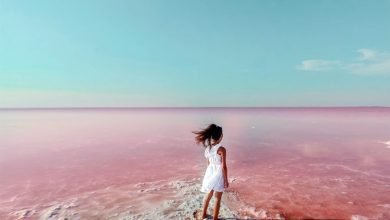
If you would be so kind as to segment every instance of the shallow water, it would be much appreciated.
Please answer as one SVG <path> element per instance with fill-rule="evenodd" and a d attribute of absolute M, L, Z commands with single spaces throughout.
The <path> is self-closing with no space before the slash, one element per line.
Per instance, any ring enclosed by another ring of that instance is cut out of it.
<path fill-rule="evenodd" d="M 312 108 L 214 109 L 199 109 L 73 109 L 37 110 L 0 110 L 0 219 L 12 219 L 22 216 L 34 219 L 47 216 L 48 211 L 54 218 L 61 210 L 57 207 L 60 203 L 70 219 L 97 218 L 105 219 L 130 217 L 139 218 L 153 218 L 142 213 L 151 208 L 160 209 L 163 203 L 179 201 L 178 191 L 168 185 L 180 180 L 190 180 L 195 184 L 200 182 L 206 166 L 202 147 L 195 144 L 192 132 L 211 123 L 217 123 L 223 127 L 224 137 L 222 144 L 227 148 L 228 173 L 232 182 L 228 191 L 238 196 L 240 202 L 231 205 L 240 216 L 255 215 L 239 207 L 250 207 L 254 210 L 263 209 L 270 213 L 282 213 L 286 216 L 298 218 L 339 218 L 350 219 L 354 214 L 376 219 L 390 219 L 390 108 Z M 175 211 L 167 205 L 163 212 L 154 211 L 154 216 L 165 215 Z M 191 204 L 182 210 L 195 209 L 198 204 Z"/>

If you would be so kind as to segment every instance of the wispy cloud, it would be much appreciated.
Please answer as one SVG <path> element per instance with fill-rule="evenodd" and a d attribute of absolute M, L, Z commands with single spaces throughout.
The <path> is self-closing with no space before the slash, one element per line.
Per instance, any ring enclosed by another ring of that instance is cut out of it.
<path fill-rule="evenodd" d="M 328 71 L 339 67 L 341 63 L 338 61 L 326 60 L 315 59 L 311 59 L 302 61 L 301 66 L 298 66 L 298 69 L 306 71 Z"/>
<path fill-rule="evenodd" d="M 375 59 L 376 56 L 377 58 L 378 52 L 370 49 L 366 49 L 362 48 L 364 49 L 360 49 L 356 51 L 360 54 L 360 57 L 358 59 L 362 61 L 367 60 Z"/>
<path fill-rule="evenodd" d="M 345 65 L 345 68 L 350 72 L 355 74 L 372 75 L 390 75 L 390 55 L 389 53 L 374 51 L 376 50 L 364 49 L 360 49 L 356 52 L 358 52 L 360 56 L 357 62 L 349 63 Z"/>
<path fill-rule="evenodd" d="M 380 52 L 375 50 L 363 48 L 358 50 L 357 51 L 358 55 L 352 62 L 348 62 L 337 60 L 333 60 L 313 59 L 303 60 L 300 65 L 297 66 L 297 69 L 304 71 L 335 71 L 342 70 L 346 72 L 351 74 L 368 75 L 390 75 L 390 53 L 384 52 Z"/>

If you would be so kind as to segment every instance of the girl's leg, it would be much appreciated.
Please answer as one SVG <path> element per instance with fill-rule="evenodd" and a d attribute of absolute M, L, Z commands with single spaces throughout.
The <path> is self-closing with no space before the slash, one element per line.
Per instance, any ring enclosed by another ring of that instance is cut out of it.
<path fill-rule="evenodd" d="M 218 218 L 220 207 L 221 200 L 222 194 L 224 192 L 215 192 L 215 196 L 216 200 L 215 202 L 214 213 L 213 220 L 218 220 Z"/>
<path fill-rule="evenodd" d="M 206 218 L 207 216 L 207 211 L 210 199 L 212 198 L 214 191 L 212 190 L 207 194 L 205 196 L 203 202 L 203 211 L 202 218 Z"/>

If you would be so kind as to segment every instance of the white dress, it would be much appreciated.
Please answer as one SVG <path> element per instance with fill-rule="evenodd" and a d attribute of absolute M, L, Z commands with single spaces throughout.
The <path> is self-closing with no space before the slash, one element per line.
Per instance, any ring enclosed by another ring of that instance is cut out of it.
<path fill-rule="evenodd" d="M 210 162 L 207 168 L 203 179 L 202 184 L 200 191 L 206 193 L 211 192 L 209 191 L 213 190 L 217 192 L 223 192 L 224 190 L 224 181 L 222 165 L 222 160 L 221 156 L 217 153 L 218 148 L 222 145 L 220 143 L 211 147 L 210 151 L 208 145 L 205 150 L 204 155 L 209 161 Z"/>

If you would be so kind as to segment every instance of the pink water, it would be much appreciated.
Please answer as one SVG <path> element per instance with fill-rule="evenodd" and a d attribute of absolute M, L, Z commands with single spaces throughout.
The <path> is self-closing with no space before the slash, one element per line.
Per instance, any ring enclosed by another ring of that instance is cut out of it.
<path fill-rule="evenodd" d="M 270 212 L 280 212 L 291 218 L 337 218 L 350 219 L 352 215 L 360 215 L 375 219 L 390 219 L 390 141 L 390 113 L 390 109 L 382 108 L 273 109 L 219 109 L 108 109 L 0 110 L 0 219 L 14 219 L 13 212 L 25 209 L 35 209 L 35 214 L 30 219 L 38 218 L 39 212 L 53 203 L 104 189 L 119 189 L 139 183 L 152 181 L 197 178 L 202 177 L 206 164 L 203 155 L 203 148 L 195 144 L 192 131 L 205 126 L 209 123 L 216 123 L 223 127 L 224 137 L 222 144 L 227 148 L 228 174 L 235 179 L 229 190 L 235 191 L 243 203 L 263 208 Z M 107 201 L 100 211 L 110 213 L 113 207 L 126 209 L 120 205 L 136 202 L 135 198 L 111 195 L 103 194 L 94 202 L 85 205 L 85 209 L 99 207 L 99 201 Z M 168 195 L 161 193 L 161 199 Z M 93 200 L 93 195 L 88 199 Z"/>

